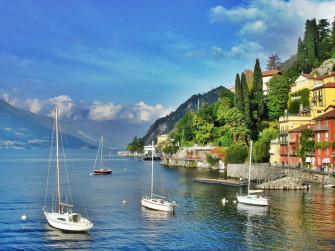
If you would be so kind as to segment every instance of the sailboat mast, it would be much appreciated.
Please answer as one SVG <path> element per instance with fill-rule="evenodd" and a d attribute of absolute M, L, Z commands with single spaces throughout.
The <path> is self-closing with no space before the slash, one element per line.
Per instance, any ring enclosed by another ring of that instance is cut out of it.
<path fill-rule="evenodd" d="M 151 155 L 152 159 L 152 166 L 151 181 L 151 200 L 153 196 L 153 153 L 154 149 L 153 151 L 154 147 L 154 141 L 152 141 L 152 152 L 151 150 L 152 154 L 152 157 Z"/>
<path fill-rule="evenodd" d="M 103 167 L 102 160 L 102 156 L 103 142 L 103 135 L 101 135 L 101 150 L 100 148 L 101 152 L 101 169 Z"/>
<path fill-rule="evenodd" d="M 250 145 L 250 149 L 249 164 L 249 169 L 248 184 L 248 196 L 249 194 L 250 187 L 251 171 L 251 167 L 252 151 L 252 146 L 253 142 L 251 139 Z"/>
<path fill-rule="evenodd" d="M 59 164 L 59 147 L 58 130 L 58 109 L 59 108 L 55 107 L 55 118 L 56 136 L 56 160 L 57 172 L 57 176 L 58 194 L 58 212 L 60 213 L 61 204 L 60 187 L 60 181 Z"/>

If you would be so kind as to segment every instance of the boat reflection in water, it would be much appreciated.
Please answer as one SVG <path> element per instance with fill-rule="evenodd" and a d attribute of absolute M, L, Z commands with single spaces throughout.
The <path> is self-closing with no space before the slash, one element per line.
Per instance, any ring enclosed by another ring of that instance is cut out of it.
<path fill-rule="evenodd" d="M 257 207 L 250 205 L 239 203 L 237 205 L 237 209 L 239 213 L 248 216 L 265 216 L 270 212 L 269 207 Z"/>
<path fill-rule="evenodd" d="M 148 220 L 157 222 L 158 221 L 166 221 L 170 219 L 175 218 L 175 214 L 173 211 L 173 213 L 165 211 L 159 211 L 150 209 L 145 207 L 141 207 L 141 213 L 143 218 Z"/>
<path fill-rule="evenodd" d="M 46 225 L 45 238 L 46 239 L 47 247 L 51 249 L 90 249 L 91 245 L 91 242 L 92 238 L 88 232 L 65 232 L 58 229 L 54 228 L 49 225 Z"/>

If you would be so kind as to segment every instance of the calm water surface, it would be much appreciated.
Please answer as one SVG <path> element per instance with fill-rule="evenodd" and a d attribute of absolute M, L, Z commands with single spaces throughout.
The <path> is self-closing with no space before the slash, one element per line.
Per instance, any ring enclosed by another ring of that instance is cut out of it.
<path fill-rule="evenodd" d="M 159 166 L 155 161 L 155 171 L 157 175 L 157 184 L 163 175 L 170 198 L 178 202 L 175 214 L 146 210 L 140 206 L 140 196 L 150 194 L 149 176 L 151 163 L 129 158 L 118 158 L 115 151 L 111 157 L 105 156 L 106 166 L 113 169 L 113 175 L 101 176 L 90 175 L 96 155 L 96 150 L 71 150 L 73 165 L 76 169 L 76 174 L 71 183 L 75 206 L 81 204 L 83 196 L 86 205 L 78 208 L 83 214 L 86 208 L 89 218 L 94 222 L 94 227 L 89 233 L 79 234 L 64 233 L 49 226 L 43 216 L 41 208 L 44 204 L 46 181 L 48 169 L 49 150 L 0 150 L 0 249 L 56 249 L 69 248 L 73 249 L 172 250 L 206 250 L 210 249 L 233 250 L 277 249 L 284 250 L 335 250 L 335 189 L 325 189 L 314 184 L 309 191 L 270 191 L 266 194 L 271 200 L 271 206 L 267 208 L 252 207 L 234 203 L 237 194 L 241 189 L 219 185 L 196 183 L 191 180 L 196 177 L 224 177 L 223 172 L 182 168 L 168 168 Z M 221 202 L 222 197 L 229 201 L 224 206 Z M 21 220 L 21 215 L 27 215 L 27 221 Z M 155 187 L 156 193 L 164 192 Z M 122 204 L 125 199 L 127 204 Z"/>

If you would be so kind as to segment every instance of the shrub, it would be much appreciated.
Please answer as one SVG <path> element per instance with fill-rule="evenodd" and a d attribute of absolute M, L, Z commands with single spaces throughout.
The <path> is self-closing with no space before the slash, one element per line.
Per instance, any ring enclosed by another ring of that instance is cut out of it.
<path fill-rule="evenodd" d="M 231 163 L 241 163 L 245 162 L 246 158 L 247 158 L 248 154 L 247 150 L 245 146 L 241 144 L 235 144 L 233 145 L 232 145 L 228 148 L 226 153 L 225 162 L 226 164 Z"/>
<path fill-rule="evenodd" d="M 211 166 L 214 166 L 218 164 L 220 159 L 215 155 L 207 154 L 207 159 L 206 159 L 208 164 Z"/>

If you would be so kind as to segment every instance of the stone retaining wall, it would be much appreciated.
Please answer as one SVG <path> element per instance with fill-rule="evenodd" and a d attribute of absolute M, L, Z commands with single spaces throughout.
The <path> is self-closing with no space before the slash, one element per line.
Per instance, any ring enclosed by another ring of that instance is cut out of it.
<path fill-rule="evenodd" d="M 271 167 L 268 163 L 254 163 L 256 164 L 252 164 L 251 171 L 251 180 L 260 179 L 260 180 L 265 179 L 267 179 L 271 177 L 279 177 L 285 174 L 284 171 L 275 167 Z M 228 164 L 227 167 L 227 175 L 228 177 L 237 178 L 248 179 L 249 173 L 249 164 Z"/>

